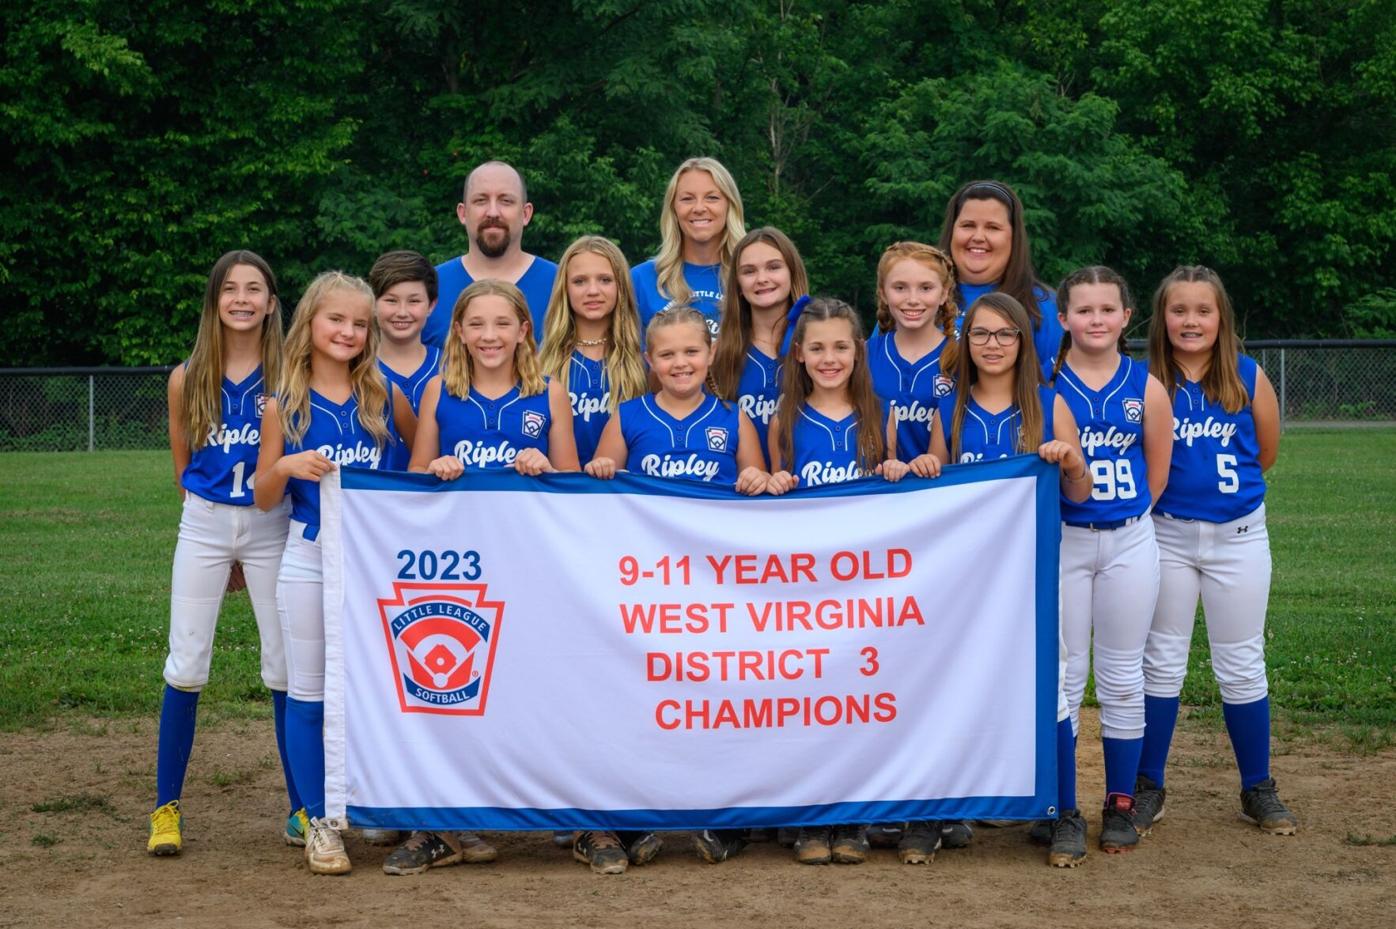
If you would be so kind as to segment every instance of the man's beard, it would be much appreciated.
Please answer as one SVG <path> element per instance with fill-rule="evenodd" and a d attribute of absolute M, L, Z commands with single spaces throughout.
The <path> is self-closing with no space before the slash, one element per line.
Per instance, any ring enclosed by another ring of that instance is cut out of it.
<path fill-rule="evenodd" d="M 475 239 L 475 246 L 486 258 L 501 258 L 508 250 L 512 242 L 512 235 L 507 225 L 497 225 L 481 226 L 477 231 Z M 485 238 L 488 230 L 498 230 L 503 233 L 502 238 L 495 240 L 498 244 L 493 244 Z"/>

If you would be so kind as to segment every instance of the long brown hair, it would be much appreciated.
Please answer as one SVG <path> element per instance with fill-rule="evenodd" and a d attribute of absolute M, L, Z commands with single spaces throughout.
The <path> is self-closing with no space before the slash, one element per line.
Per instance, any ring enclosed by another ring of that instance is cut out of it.
<path fill-rule="evenodd" d="M 373 311 L 374 296 L 371 288 L 363 279 L 337 271 L 323 272 L 313 279 L 296 307 L 286 339 L 279 391 L 281 425 L 286 438 L 295 445 L 302 440 L 310 420 L 310 387 L 312 346 L 311 324 L 326 297 L 335 290 L 345 290 L 362 296 L 368 307 L 368 332 L 363 350 L 349 362 L 349 377 L 352 395 L 357 399 L 359 421 L 381 449 L 389 439 L 387 420 L 388 384 L 377 363 L 377 353 L 380 336 L 376 315 Z"/>
<path fill-rule="evenodd" d="M 1122 307 L 1132 311 L 1135 307 L 1132 294 L 1124 277 L 1108 267 L 1098 265 L 1080 268 L 1067 275 L 1060 284 L 1057 293 L 1058 311 L 1064 319 L 1069 313 L 1070 294 L 1073 287 L 1085 284 L 1113 284 L 1119 289 Z M 1069 328 L 1063 325 L 1063 334 L 1049 383 L 1054 383 L 1064 363 L 1071 344 Z M 1127 354 L 1127 337 L 1123 326 L 1118 341 L 1118 350 L 1122 355 Z"/>
<path fill-rule="evenodd" d="M 611 317 L 605 356 L 605 367 L 610 388 L 609 408 L 613 411 L 622 402 L 646 393 L 647 380 L 641 353 L 638 312 L 627 262 L 622 252 L 610 239 L 597 235 L 588 235 L 575 240 L 566 250 L 561 259 L 544 320 L 539 362 L 543 373 L 567 383 L 570 363 L 577 339 L 575 318 L 568 295 L 567 280 L 571 259 L 584 252 L 599 255 L 607 260 L 615 277 L 617 298 Z"/>
<path fill-rule="evenodd" d="M 809 323 L 842 318 L 849 323 L 855 347 L 854 366 L 847 386 L 848 398 L 858 418 L 857 461 L 861 471 L 871 474 L 886 456 L 886 438 L 881 406 L 874 392 L 868 364 L 866 342 L 858 315 L 847 303 L 833 298 L 818 297 L 808 303 L 796 322 L 791 344 L 783 363 L 783 373 L 777 439 L 783 466 L 790 467 L 794 461 L 793 434 L 795 421 L 813 389 L 813 384 L 804 364 L 797 360 Z"/>
<path fill-rule="evenodd" d="M 519 385 L 519 396 L 526 397 L 544 393 L 546 384 L 539 362 L 532 329 L 532 320 L 526 300 L 515 284 L 493 279 L 483 279 L 474 282 L 461 292 L 453 308 L 441 366 L 442 387 L 450 394 L 463 399 L 468 397 L 473 376 L 473 360 L 461 337 L 460 326 L 471 301 L 480 296 L 491 295 L 502 297 L 511 305 L 524 332 L 524 338 L 515 348 L 513 359 L 514 373 Z"/>
<path fill-rule="evenodd" d="M 281 308 L 275 276 L 267 262 L 256 253 L 246 250 L 234 250 L 226 253 L 215 262 L 207 282 L 196 340 L 187 362 L 182 386 L 183 424 L 191 452 L 203 447 L 222 422 L 221 386 L 224 373 L 223 344 L 223 329 L 219 313 L 219 302 L 223 286 L 233 267 L 240 265 L 252 267 L 261 274 L 268 292 L 270 311 L 262 325 L 260 352 L 264 388 L 268 392 L 276 388 L 280 377 L 283 343 Z"/>
<path fill-rule="evenodd" d="M 1207 399 L 1222 406 L 1227 412 L 1234 413 L 1243 409 L 1250 400 L 1238 369 L 1238 357 L 1242 345 L 1237 333 L 1233 306 L 1219 276 L 1212 269 L 1199 265 L 1177 267 L 1161 281 L 1153 296 L 1153 311 L 1148 334 L 1149 363 L 1151 371 L 1165 386 L 1172 400 L 1184 375 L 1174 356 L 1173 347 L 1167 335 L 1166 316 L 1169 289 L 1177 283 L 1207 283 L 1214 292 L 1218 319 L 1217 336 L 1206 371 L 1201 380 L 1201 386 Z"/>
<path fill-rule="evenodd" d="M 956 297 L 956 279 L 953 263 L 947 253 L 941 249 L 920 242 L 900 241 L 887 247 L 878 261 L 876 287 L 876 317 L 879 331 L 890 332 L 896 328 L 895 320 L 884 294 L 884 286 L 893 266 L 904 258 L 914 260 L 940 275 L 945 295 L 943 305 L 936 310 L 932 323 L 946 336 L 939 363 L 942 371 L 954 366 L 957 349 L 955 323 L 959 313 Z"/>
<path fill-rule="evenodd" d="M 941 250 L 947 253 L 951 252 L 954 227 L 967 200 L 995 200 L 1007 209 L 1011 233 L 1011 252 L 1003 277 L 995 289 L 1014 297 L 1026 309 L 1034 330 L 1041 326 L 1042 314 L 1036 295 L 1037 289 L 1048 290 L 1039 280 L 1032 262 L 1030 246 L 1025 224 L 1023 204 L 1014 190 L 1007 184 L 994 180 L 977 180 L 966 183 L 947 202 L 939 243 Z"/>
<path fill-rule="evenodd" d="M 773 227 L 761 227 L 746 234 L 737 245 L 725 276 L 721 318 L 711 369 L 717 395 L 729 401 L 736 401 L 747 351 L 753 340 L 753 324 L 751 304 L 741 292 L 738 280 L 738 269 L 742 254 L 748 246 L 759 242 L 769 245 L 778 251 L 789 270 L 790 288 L 786 310 L 809 291 L 808 276 L 799 252 L 792 241 L 781 231 Z M 783 318 L 778 340 L 783 336 L 785 324 Z"/>
<path fill-rule="evenodd" d="M 1034 452 L 1044 441 L 1044 413 L 1038 389 L 1041 384 L 1041 374 L 1027 311 L 1014 297 L 1001 292 L 992 292 L 979 297 L 967 311 L 962 326 L 962 337 L 966 340 L 980 310 L 990 310 L 1000 315 L 1019 331 L 1017 356 L 1013 369 L 1014 378 L 1013 401 L 1020 414 L 1020 425 L 1017 451 L 1024 453 Z M 978 370 L 972 358 L 970 347 L 966 344 L 958 357 L 955 372 L 957 389 L 952 420 L 947 435 L 951 461 L 957 463 L 961 454 L 961 438 L 966 407 L 972 385 L 979 381 Z"/>

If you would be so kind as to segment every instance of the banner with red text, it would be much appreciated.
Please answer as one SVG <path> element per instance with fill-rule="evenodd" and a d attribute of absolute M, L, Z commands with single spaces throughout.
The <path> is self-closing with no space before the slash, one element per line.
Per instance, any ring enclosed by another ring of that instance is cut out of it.
<path fill-rule="evenodd" d="M 1058 508 L 1058 471 L 1034 456 L 948 468 L 938 480 L 862 481 L 750 499 L 704 485 L 624 474 L 609 482 L 574 474 L 527 478 L 511 473 L 471 474 L 444 485 L 434 477 L 344 469 L 324 484 L 327 798 L 330 817 L 359 826 L 458 829 L 677 829 L 939 819 L 1048 817 L 1055 800 Z"/>

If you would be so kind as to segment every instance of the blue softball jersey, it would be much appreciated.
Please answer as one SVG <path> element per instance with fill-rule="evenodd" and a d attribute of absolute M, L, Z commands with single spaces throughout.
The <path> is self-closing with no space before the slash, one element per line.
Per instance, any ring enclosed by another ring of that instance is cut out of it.
<path fill-rule="evenodd" d="M 1173 447 L 1168 484 L 1158 500 L 1157 510 L 1170 516 L 1219 523 L 1232 521 L 1252 512 L 1264 501 L 1266 487 L 1259 459 L 1259 446 L 1252 406 L 1259 367 L 1252 357 L 1239 355 L 1238 368 L 1249 402 L 1234 414 L 1208 399 L 1199 383 L 1183 380 L 1177 384 L 1173 405 Z"/>
<path fill-rule="evenodd" d="M 475 280 L 464 267 L 460 256 L 435 267 L 438 277 L 438 301 L 420 335 L 424 343 L 439 349 L 444 348 L 455 304 L 459 296 Z M 523 294 L 532 317 L 534 341 L 539 341 L 543 323 L 558 269 L 557 264 L 535 255 L 528 268 L 515 284 Z"/>
<path fill-rule="evenodd" d="M 422 394 L 428 381 L 439 372 L 441 350 L 427 345 L 424 361 L 415 371 L 407 375 L 400 374 L 380 359 L 378 365 L 390 386 L 396 386 L 408 400 L 414 415 L 419 413 Z M 398 436 L 396 440 L 387 448 L 383 468 L 387 470 L 406 471 L 410 460 L 412 449 Z"/>
<path fill-rule="evenodd" d="M 521 396 L 518 383 L 497 399 L 485 397 L 473 388 L 464 399 L 447 392 L 443 384 L 436 410 L 436 419 L 439 430 L 440 454 L 457 456 L 467 470 L 497 470 L 511 467 L 520 451 L 534 447 L 547 456 L 549 448 L 549 432 L 552 422 L 548 391 L 528 397 Z"/>
<path fill-rule="evenodd" d="M 653 395 L 645 395 L 620 404 L 617 413 L 628 452 L 625 468 L 629 471 L 657 477 L 686 479 L 730 486 L 735 485 L 738 472 L 736 458 L 740 434 L 740 413 L 736 407 L 709 395 L 704 395 L 697 408 L 680 421 L 661 409 Z"/>
<path fill-rule="evenodd" d="M 996 413 L 991 413 L 978 404 L 971 393 L 966 396 L 964 415 L 961 425 L 959 463 L 1005 458 L 1020 454 L 1019 443 L 1022 420 L 1021 410 L 1016 403 Z M 939 399 L 937 425 L 945 439 L 947 450 L 953 446 L 950 438 L 958 390 Z M 1038 386 L 1038 394 L 1043 416 L 1043 433 L 1041 443 L 1053 439 L 1053 424 L 1055 393 L 1050 387 Z"/>
<path fill-rule="evenodd" d="M 609 378 L 605 360 L 594 360 L 575 349 L 569 363 L 568 391 L 573 418 L 573 428 L 579 461 L 583 466 L 593 458 L 601 434 L 611 415 Z"/>
<path fill-rule="evenodd" d="M 309 396 L 309 423 L 299 443 L 286 438 L 284 454 L 289 455 L 308 450 L 317 451 L 339 466 L 351 466 L 383 470 L 385 447 L 378 445 L 373 436 L 365 431 L 360 423 L 358 397 L 352 393 L 345 403 L 339 405 L 311 389 Z M 316 481 L 293 478 L 288 481 L 288 491 L 292 499 L 291 519 L 305 523 L 304 537 L 312 540 L 317 537 L 320 525 L 320 484 Z M 389 400 L 385 413 L 389 434 L 388 445 L 400 441 Z"/>
<path fill-rule="evenodd" d="M 843 482 L 867 476 L 858 464 L 858 419 L 856 412 L 836 421 L 826 416 L 806 403 L 797 412 L 792 428 L 793 461 L 788 469 L 799 480 L 798 487 L 812 487 Z"/>
<path fill-rule="evenodd" d="M 700 265 L 684 262 L 683 267 L 683 278 L 692 293 L 688 303 L 703 314 L 713 335 L 717 335 L 723 296 L 721 265 Z M 630 269 L 640 319 L 642 335 L 654 316 L 672 304 L 671 298 L 661 293 L 655 259 L 650 259 Z"/>
<path fill-rule="evenodd" d="M 930 424 L 938 399 L 951 393 L 954 381 L 947 375 L 942 375 L 940 361 L 945 345 L 943 340 L 937 347 L 915 362 L 906 361 L 897 349 L 893 331 L 878 331 L 868 342 L 868 362 L 874 390 L 883 404 L 884 411 L 895 415 L 898 460 L 907 462 L 928 451 Z"/>
<path fill-rule="evenodd" d="M 259 366 L 238 384 L 222 377 L 220 392 L 221 422 L 211 427 L 204 444 L 192 453 L 190 462 L 181 476 L 181 486 L 187 491 L 212 502 L 249 507 L 253 502 L 251 482 L 255 472 L 260 442 L 260 421 L 266 398 L 262 370 Z"/>
<path fill-rule="evenodd" d="M 751 420 L 756 430 L 764 458 L 766 454 L 770 422 L 775 413 L 781 390 L 781 359 L 771 357 L 753 346 L 748 348 L 744 365 L 738 386 L 737 406 Z"/>
<path fill-rule="evenodd" d="M 1146 514 L 1151 503 L 1143 444 L 1143 423 L 1148 372 L 1147 365 L 1122 355 L 1116 372 L 1098 392 L 1087 387 L 1070 367 L 1064 364 L 1055 382 L 1056 393 L 1063 397 L 1077 424 L 1084 458 L 1092 476 L 1092 495 L 1083 503 L 1075 503 L 1063 496 L 1061 502 L 1062 519 L 1069 525 L 1095 525 L 1116 523 Z"/>
<path fill-rule="evenodd" d="M 1058 318 L 1058 309 L 1055 294 L 1035 286 L 1033 292 L 1042 315 L 1042 321 L 1033 329 L 1033 341 L 1044 380 L 1050 379 L 1052 366 L 1059 351 L 1064 331 Z M 964 313 L 973 302 L 983 295 L 998 290 L 998 284 L 961 284 L 957 285 L 958 303 L 960 314 L 956 321 L 957 335 L 963 323 Z"/>

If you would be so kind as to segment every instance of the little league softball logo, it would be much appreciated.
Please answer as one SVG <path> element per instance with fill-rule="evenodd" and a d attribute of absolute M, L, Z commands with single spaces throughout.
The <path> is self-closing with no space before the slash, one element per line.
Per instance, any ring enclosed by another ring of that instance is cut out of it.
<path fill-rule="evenodd" d="M 715 452 L 726 452 L 728 444 L 728 432 L 727 428 L 713 426 L 706 429 L 706 437 L 708 449 Z"/>
<path fill-rule="evenodd" d="M 537 438 L 541 436 L 546 417 L 539 413 L 534 411 L 524 411 L 522 419 L 522 430 L 524 434 L 532 438 Z"/>
<path fill-rule="evenodd" d="M 1134 423 L 1141 423 L 1142 419 L 1144 404 L 1141 399 L 1131 398 L 1127 398 L 1122 401 L 1123 411 L 1127 422 Z"/>
<path fill-rule="evenodd" d="M 451 715 L 476 716 L 484 714 L 504 603 L 487 600 L 485 584 L 441 584 L 397 582 L 394 586 L 394 598 L 377 600 L 402 711 Z"/>

